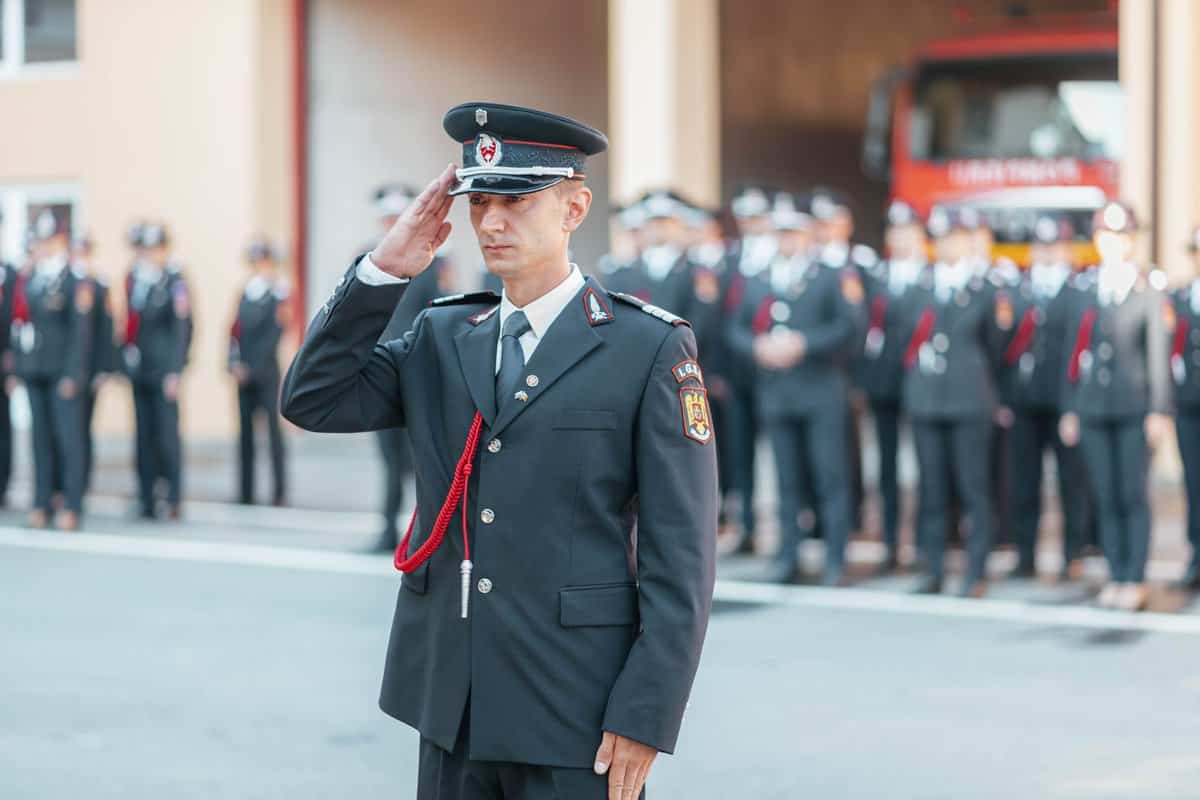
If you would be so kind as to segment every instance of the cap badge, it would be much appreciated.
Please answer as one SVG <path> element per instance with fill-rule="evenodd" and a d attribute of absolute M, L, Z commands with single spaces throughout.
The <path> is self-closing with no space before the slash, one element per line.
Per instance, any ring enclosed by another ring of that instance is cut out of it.
<path fill-rule="evenodd" d="M 477 162 L 481 166 L 493 166 L 500 163 L 502 156 L 501 142 L 490 134 L 482 133 L 477 138 L 475 152 Z"/>
<path fill-rule="evenodd" d="M 487 110 L 479 107 L 475 112 L 475 119 L 477 124 L 481 127 L 485 126 L 487 124 L 488 114 Z"/>

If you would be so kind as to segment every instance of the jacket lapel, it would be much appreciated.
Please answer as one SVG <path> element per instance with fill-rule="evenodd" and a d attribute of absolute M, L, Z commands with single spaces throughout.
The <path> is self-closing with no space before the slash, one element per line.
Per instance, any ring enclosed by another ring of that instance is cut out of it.
<path fill-rule="evenodd" d="M 584 303 L 584 295 L 589 287 L 603 295 L 603 289 L 593 280 L 589 278 L 582 289 L 574 295 L 546 332 L 526 367 L 518 384 L 518 391 L 523 391 L 528 398 L 523 401 L 512 398 L 499 398 L 499 409 L 495 423 L 491 426 L 493 434 L 499 434 L 540 397 L 564 374 L 604 341 L 589 322 Z"/>
<path fill-rule="evenodd" d="M 496 346 L 499 326 L 499 313 L 497 312 L 478 325 L 472 325 L 455 336 L 455 343 L 463 375 L 473 402 L 489 427 L 493 427 L 496 416 L 495 377 Z"/>

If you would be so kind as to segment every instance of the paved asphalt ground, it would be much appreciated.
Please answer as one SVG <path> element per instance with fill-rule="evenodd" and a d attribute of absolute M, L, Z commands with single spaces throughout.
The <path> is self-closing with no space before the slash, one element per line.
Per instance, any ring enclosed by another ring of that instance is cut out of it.
<path fill-rule="evenodd" d="M 377 710 L 376 697 L 390 615 L 398 582 L 386 556 L 365 555 L 376 521 L 361 511 L 284 510 L 193 503 L 179 526 L 129 522 L 122 499 L 100 497 L 82 534 L 24 531 L 17 513 L 0 513 L 0 798 L 411 798 L 414 793 L 416 737 Z M 974 798 L 1200 798 L 1200 618 L 1188 598 L 1159 588 L 1155 607 L 1175 612 L 1130 616 L 1096 609 L 1087 602 L 1095 582 L 1063 587 L 1043 582 L 1002 582 L 984 602 L 907 596 L 910 577 L 863 581 L 856 589 L 776 588 L 753 582 L 762 562 L 729 558 L 722 563 L 717 608 L 677 755 L 658 759 L 648 791 L 650 798 L 895 798 L 919 800 Z M 873 550 L 867 542 L 855 548 L 862 575 Z"/>

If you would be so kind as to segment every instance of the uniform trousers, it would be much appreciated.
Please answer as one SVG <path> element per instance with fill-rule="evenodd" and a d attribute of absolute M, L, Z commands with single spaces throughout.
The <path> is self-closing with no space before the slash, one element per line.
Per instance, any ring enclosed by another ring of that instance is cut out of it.
<path fill-rule="evenodd" d="M 898 474 L 899 433 L 901 410 L 898 400 L 892 399 L 872 398 L 870 403 L 879 457 L 879 488 L 882 504 L 882 539 L 889 557 L 894 560 L 898 551 L 898 537 L 900 513 L 900 495 Z"/>
<path fill-rule="evenodd" d="M 82 425 L 83 447 L 83 492 L 87 492 L 91 485 L 91 480 L 94 464 L 94 447 L 92 429 L 97 393 L 89 384 L 83 392 L 83 418 Z"/>
<path fill-rule="evenodd" d="M 1187 528 L 1188 538 L 1192 548 L 1192 559 L 1194 563 L 1200 562 L 1200 409 L 1181 409 L 1176 418 L 1176 429 L 1179 449 L 1182 457 L 1187 501 Z"/>
<path fill-rule="evenodd" d="M 506 762 L 470 760 L 467 756 L 470 728 L 470 703 L 468 699 L 457 739 L 451 751 L 445 751 L 424 737 L 420 738 L 417 800 L 608 800 L 608 775 L 596 775 L 592 769 L 564 768 Z M 638 800 L 645 800 L 647 791 L 643 788 Z"/>
<path fill-rule="evenodd" d="M 78 390 L 71 398 L 64 398 L 58 393 L 58 379 L 33 379 L 26 382 L 32 417 L 32 437 L 34 461 L 34 491 L 33 508 L 47 512 L 51 511 L 52 498 L 56 488 L 61 487 L 66 510 L 78 513 L 82 511 L 83 484 L 83 399 Z"/>
<path fill-rule="evenodd" d="M 407 431 L 402 428 L 391 428 L 377 431 L 376 436 L 385 467 L 384 474 L 385 485 L 383 514 L 385 521 L 384 534 L 394 547 L 398 543 L 397 520 L 402 508 L 405 482 L 413 470 L 411 445 Z"/>
<path fill-rule="evenodd" d="M 1121 418 L 1081 420 L 1080 443 L 1096 504 L 1101 546 L 1110 567 L 1112 581 L 1140 583 L 1144 580 L 1148 554 L 1151 522 L 1147 488 L 1148 451 L 1144 430 L 1144 416 L 1139 415 Z"/>
<path fill-rule="evenodd" d="M 11 475 L 12 459 L 12 429 L 10 411 L 10 401 L 6 390 L 0 386 L 0 506 L 6 505 L 7 491 Z M 0 376 L 1 381 L 4 376 Z"/>
<path fill-rule="evenodd" d="M 992 433 L 992 422 L 986 415 L 973 418 L 914 418 L 912 424 L 921 477 L 918 545 L 922 551 L 927 572 L 940 581 L 944 575 L 944 558 L 948 525 L 952 523 L 952 496 L 957 496 L 967 520 L 967 581 L 971 582 L 983 579 L 986 574 L 986 562 L 991 549 L 993 520 L 989 492 L 989 444 Z"/>
<path fill-rule="evenodd" d="M 261 411 L 267 426 L 273 484 L 272 499 L 277 502 L 283 500 L 286 494 L 285 452 L 278 411 L 279 382 L 277 378 L 251 382 L 238 386 L 238 397 L 240 424 L 239 448 L 240 478 L 240 498 L 243 503 L 253 503 L 255 494 L 255 448 L 254 423 L 256 414 Z"/>
<path fill-rule="evenodd" d="M 136 460 L 139 485 L 139 501 L 143 514 L 153 514 L 155 505 L 155 487 L 160 478 L 167 482 L 167 502 L 174 507 L 181 503 L 181 444 L 179 426 L 178 401 L 167 400 L 161 382 L 133 382 L 136 429 Z"/>
<path fill-rule="evenodd" d="M 1059 412 L 1053 409 L 1017 409 L 1010 435 L 1009 478 L 1019 562 L 1020 567 L 1035 567 L 1036 550 L 1042 507 L 1043 456 L 1048 449 L 1053 453 L 1056 465 L 1057 489 L 1063 516 L 1063 558 L 1067 563 L 1080 557 L 1084 539 L 1089 491 L 1078 447 L 1067 447 L 1057 435 Z"/>
<path fill-rule="evenodd" d="M 846 442 L 848 433 L 847 408 L 840 402 L 829 407 L 810 411 L 803 416 L 772 420 L 765 425 L 774 455 L 778 476 L 781 543 L 776 559 L 785 562 L 794 562 L 798 546 L 813 529 L 813 515 L 805 503 L 809 487 L 814 508 L 820 516 L 825 542 L 825 570 L 838 571 L 843 567 L 851 519 Z"/>

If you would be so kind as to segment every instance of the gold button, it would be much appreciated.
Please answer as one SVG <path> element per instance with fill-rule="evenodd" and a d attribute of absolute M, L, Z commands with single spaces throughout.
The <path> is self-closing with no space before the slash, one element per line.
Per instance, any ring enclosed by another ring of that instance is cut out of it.
<path fill-rule="evenodd" d="M 480 593 L 485 594 L 490 593 L 493 587 L 492 581 L 485 577 L 478 580 L 477 587 Z"/>
<path fill-rule="evenodd" d="M 488 451 L 493 454 L 497 453 L 501 450 L 502 446 L 501 442 L 498 438 L 490 440 L 487 446 Z"/>
<path fill-rule="evenodd" d="M 532 374 L 526 377 L 526 382 L 527 386 L 531 388 L 538 386 L 539 382 L 538 376 Z"/>
<path fill-rule="evenodd" d="M 495 520 L 495 514 L 493 510 L 489 508 L 484 508 L 481 512 L 480 516 L 483 523 L 490 524 Z"/>

